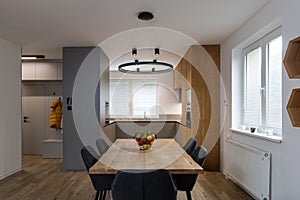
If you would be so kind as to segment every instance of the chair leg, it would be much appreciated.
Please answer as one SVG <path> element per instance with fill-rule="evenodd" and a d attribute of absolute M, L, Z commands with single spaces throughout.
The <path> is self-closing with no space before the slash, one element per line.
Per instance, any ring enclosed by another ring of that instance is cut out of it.
<path fill-rule="evenodd" d="M 103 193 L 103 199 L 101 200 L 105 200 L 106 196 L 106 190 L 104 190 Z"/>
<path fill-rule="evenodd" d="M 190 191 L 186 191 L 186 195 L 188 200 L 192 200 L 191 193 Z"/>
<path fill-rule="evenodd" d="M 98 200 L 99 198 L 99 193 L 98 189 L 95 196 L 95 200 Z"/>
<path fill-rule="evenodd" d="M 100 191 L 100 196 L 99 200 L 103 200 L 103 190 Z"/>

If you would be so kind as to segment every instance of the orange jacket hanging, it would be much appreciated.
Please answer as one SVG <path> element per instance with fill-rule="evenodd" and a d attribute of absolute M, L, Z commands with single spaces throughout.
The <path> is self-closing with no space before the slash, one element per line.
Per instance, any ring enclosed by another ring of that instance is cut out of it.
<path fill-rule="evenodd" d="M 50 112 L 50 119 L 49 124 L 51 128 L 61 129 L 62 112 L 62 102 L 59 97 L 59 99 L 58 99 L 54 101 L 50 104 L 51 111 Z"/>

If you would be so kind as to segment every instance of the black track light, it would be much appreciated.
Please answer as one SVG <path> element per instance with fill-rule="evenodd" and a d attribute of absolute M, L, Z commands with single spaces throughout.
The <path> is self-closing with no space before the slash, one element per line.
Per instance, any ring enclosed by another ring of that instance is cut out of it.
<path fill-rule="evenodd" d="M 138 49 L 134 48 L 132 50 L 132 55 L 135 56 L 137 55 L 137 50 Z"/>
<path fill-rule="evenodd" d="M 155 48 L 155 52 L 154 52 L 157 57 L 160 53 L 159 48 Z"/>

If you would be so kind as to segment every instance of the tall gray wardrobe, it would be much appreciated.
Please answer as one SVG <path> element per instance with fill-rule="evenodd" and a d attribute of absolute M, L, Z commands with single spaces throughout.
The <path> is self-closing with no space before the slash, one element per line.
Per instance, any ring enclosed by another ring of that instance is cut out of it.
<path fill-rule="evenodd" d="M 109 94 L 109 60 L 100 47 L 63 47 L 63 112 L 64 116 L 63 123 L 64 130 L 63 139 L 63 169 L 68 170 L 81 170 L 85 169 L 82 160 L 80 152 L 83 145 L 90 145 L 96 148 L 95 143 L 96 139 L 99 138 L 100 134 L 105 122 L 105 102 L 108 102 Z"/>

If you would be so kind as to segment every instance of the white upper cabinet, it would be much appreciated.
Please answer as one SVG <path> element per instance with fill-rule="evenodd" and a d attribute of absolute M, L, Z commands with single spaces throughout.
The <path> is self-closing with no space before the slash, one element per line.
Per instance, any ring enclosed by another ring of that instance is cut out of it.
<path fill-rule="evenodd" d="M 57 63 L 51 63 L 37 62 L 36 65 L 36 80 L 57 80 Z"/>
<path fill-rule="evenodd" d="M 22 80 L 35 80 L 36 73 L 35 70 L 35 64 L 34 62 L 30 63 L 26 63 L 28 62 L 24 63 L 23 61 L 22 66 Z"/>
<path fill-rule="evenodd" d="M 62 80 L 62 64 L 57 62 L 23 62 L 22 65 L 22 80 Z"/>
<path fill-rule="evenodd" d="M 63 80 L 63 76 L 62 63 L 56 63 L 58 64 L 57 69 L 57 79 L 59 80 Z"/>

